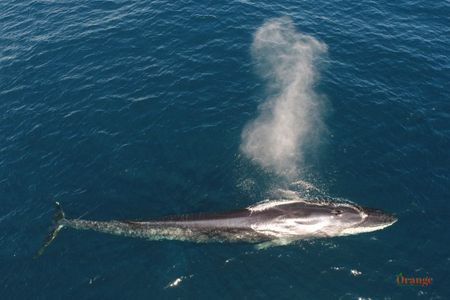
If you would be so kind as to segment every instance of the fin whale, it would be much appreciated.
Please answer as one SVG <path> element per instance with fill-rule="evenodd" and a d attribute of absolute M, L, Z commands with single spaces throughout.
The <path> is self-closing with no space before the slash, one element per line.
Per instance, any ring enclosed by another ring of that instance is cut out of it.
<path fill-rule="evenodd" d="M 35 257 L 40 256 L 56 237 L 62 228 L 71 228 L 79 230 L 91 230 L 115 235 L 142 238 L 150 240 L 173 240 L 197 242 L 243 242 L 256 243 L 258 248 L 264 248 L 270 246 L 288 244 L 297 240 L 314 238 L 342 236 L 379 230 L 389 226 L 397 221 L 396 217 L 389 213 L 376 209 L 362 207 L 349 202 L 338 202 L 322 200 L 287 200 L 265 201 L 246 208 L 230 211 L 215 213 L 201 213 L 166 217 L 144 221 L 96 221 L 77 219 L 67 219 L 60 205 L 57 201 L 53 227 Z"/>

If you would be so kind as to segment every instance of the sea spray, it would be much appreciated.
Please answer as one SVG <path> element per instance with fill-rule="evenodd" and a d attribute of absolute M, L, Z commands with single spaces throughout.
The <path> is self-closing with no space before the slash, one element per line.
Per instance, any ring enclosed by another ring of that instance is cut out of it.
<path fill-rule="evenodd" d="M 259 115 L 246 125 L 242 133 L 241 151 L 248 157 L 258 164 L 279 174 L 289 177 L 295 176 L 302 161 L 306 145 L 313 145 L 323 128 L 321 117 L 321 100 L 314 90 L 314 85 L 317 80 L 317 67 L 318 60 L 327 50 L 327 46 L 313 37 L 296 31 L 293 23 L 290 18 L 283 17 L 269 20 L 260 27 L 254 35 L 252 47 L 252 55 L 257 67 L 257 71 L 268 83 L 269 97 L 258 107 Z"/>

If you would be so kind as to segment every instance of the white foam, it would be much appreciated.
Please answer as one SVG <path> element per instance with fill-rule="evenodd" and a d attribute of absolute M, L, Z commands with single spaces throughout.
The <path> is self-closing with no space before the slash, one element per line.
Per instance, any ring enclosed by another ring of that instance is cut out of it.
<path fill-rule="evenodd" d="M 180 284 L 183 279 L 183 277 L 180 277 L 176 279 L 167 286 L 170 287 L 174 287 L 178 286 L 179 282 Z"/>
<path fill-rule="evenodd" d="M 258 66 L 258 71 L 269 83 L 270 96 L 259 107 L 259 116 L 247 124 L 242 133 L 241 151 L 248 157 L 263 167 L 270 169 L 282 175 L 293 176 L 297 173 L 298 164 L 302 159 L 302 154 L 306 145 L 312 145 L 322 129 L 320 98 L 314 91 L 313 87 L 317 79 L 316 63 L 319 56 L 327 51 L 327 46 L 313 37 L 296 31 L 292 19 L 283 17 L 269 20 L 262 25 L 255 33 L 252 46 L 252 55 Z"/>
<path fill-rule="evenodd" d="M 191 275 L 185 276 L 181 276 L 177 278 L 173 281 L 168 284 L 165 288 L 167 289 L 168 288 L 173 288 L 177 287 L 180 283 L 186 279 L 192 278 L 194 276 L 192 273 Z"/>
<path fill-rule="evenodd" d="M 263 211 L 280 205 L 295 203 L 302 202 L 306 202 L 301 200 L 295 199 L 297 200 L 268 200 L 257 203 L 254 205 L 247 208 L 248 209 L 253 212 L 259 211 Z"/>
<path fill-rule="evenodd" d="M 288 199 L 284 199 L 272 200 L 268 199 L 257 203 L 246 208 L 253 212 L 262 211 L 281 205 L 296 203 L 306 203 L 315 205 L 320 206 L 333 206 L 335 207 L 340 206 L 344 206 L 353 208 L 359 211 L 359 212 L 363 220 L 368 216 L 364 212 L 359 206 L 352 202 L 348 200 L 340 199 L 334 199 L 335 201 L 328 200 L 324 199 L 309 199 L 303 198 L 294 191 L 279 189 L 279 191 L 283 193 Z"/>

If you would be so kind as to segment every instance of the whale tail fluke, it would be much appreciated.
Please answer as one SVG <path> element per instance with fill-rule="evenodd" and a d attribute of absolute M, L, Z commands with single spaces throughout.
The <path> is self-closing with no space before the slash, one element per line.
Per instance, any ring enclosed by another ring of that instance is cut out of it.
<path fill-rule="evenodd" d="M 37 258 L 43 254 L 46 249 L 56 237 L 61 229 L 63 228 L 63 223 L 65 220 L 65 215 L 63 210 L 59 202 L 55 202 L 55 206 L 56 210 L 53 219 L 53 224 L 51 228 L 49 233 L 44 241 L 43 245 L 41 247 L 36 253 L 33 258 Z"/>

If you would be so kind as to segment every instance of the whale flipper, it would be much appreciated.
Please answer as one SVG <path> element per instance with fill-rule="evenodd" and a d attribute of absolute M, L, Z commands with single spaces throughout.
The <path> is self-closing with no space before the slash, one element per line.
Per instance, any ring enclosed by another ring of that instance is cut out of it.
<path fill-rule="evenodd" d="M 278 238 L 280 239 L 275 239 L 260 243 L 256 244 L 255 247 L 256 250 L 263 250 L 274 247 L 287 245 L 293 242 L 293 240 L 289 239 L 284 239 Z"/>

